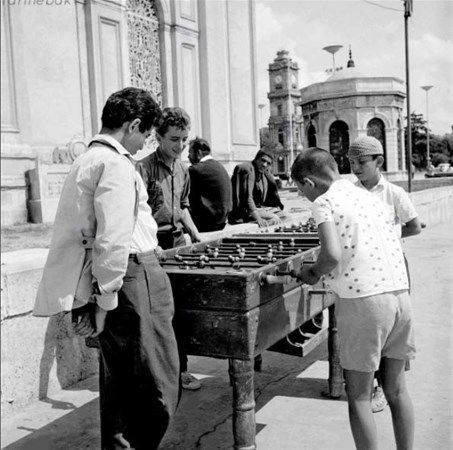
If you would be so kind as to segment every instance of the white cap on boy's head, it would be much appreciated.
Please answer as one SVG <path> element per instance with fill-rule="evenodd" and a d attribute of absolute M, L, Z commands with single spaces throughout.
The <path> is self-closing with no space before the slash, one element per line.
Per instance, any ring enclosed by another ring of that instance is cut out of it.
<path fill-rule="evenodd" d="M 348 155 L 349 158 L 355 158 L 363 156 L 380 155 L 384 154 L 382 145 L 379 140 L 371 136 L 363 136 L 354 140 L 351 144 L 349 148 Z"/>

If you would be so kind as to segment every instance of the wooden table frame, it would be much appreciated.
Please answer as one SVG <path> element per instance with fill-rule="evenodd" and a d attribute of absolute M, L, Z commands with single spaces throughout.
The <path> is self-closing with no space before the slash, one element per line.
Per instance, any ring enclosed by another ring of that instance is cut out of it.
<path fill-rule="evenodd" d="M 229 372 L 233 390 L 233 425 L 234 449 L 241 450 L 252 450 L 256 449 L 255 436 L 256 431 L 255 414 L 254 381 L 254 359 L 249 359 L 245 360 L 229 358 Z M 328 345 L 329 354 L 328 358 L 329 362 L 329 370 L 328 379 L 329 395 L 333 398 L 338 398 L 341 396 L 343 385 L 342 369 L 339 363 L 338 340 L 335 315 L 335 305 L 330 305 L 329 310 Z"/>
<path fill-rule="evenodd" d="M 185 344 L 187 354 L 228 359 L 230 379 L 233 389 L 233 424 L 234 448 L 240 450 L 256 450 L 255 437 L 254 358 L 325 309 L 329 310 L 328 342 L 329 358 L 329 392 L 331 397 L 338 398 L 341 394 L 343 381 L 339 358 L 337 330 L 335 316 L 334 294 L 324 290 L 322 284 L 312 288 L 293 280 L 283 285 L 266 285 L 262 282 L 266 275 L 275 275 L 277 270 L 285 272 L 290 267 L 299 271 L 302 264 L 313 262 L 319 250 L 319 246 L 280 261 L 275 265 L 266 265 L 250 272 L 219 273 L 203 269 L 192 273 L 173 267 L 165 268 L 172 284 L 175 301 L 175 319 L 181 328 L 179 334 Z M 190 249 L 185 247 L 165 251 L 169 259 L 176 253 Z M 197 250 L 210 243 L 200 243 L 191 247 Z M 222 240 L 215 240 L 211 245 L 217 245 Z"/>

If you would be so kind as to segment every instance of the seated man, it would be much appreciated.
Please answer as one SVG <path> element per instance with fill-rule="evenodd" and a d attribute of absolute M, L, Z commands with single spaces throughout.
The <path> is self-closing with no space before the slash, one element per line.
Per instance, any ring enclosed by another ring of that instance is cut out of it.
<path fill-rule="evenodd" d="M 270 150 L 262 148 L 256 155 L 253 161 L 240 164 L 235 167 L 232 178 L 233 200 L 233 209 L 229 217 L 230 224 L 237 223 L 241 221 L 245 222 L 256 221 L 259 226 L 266 226 L 269 219 L 277 223 L 283 215 L 282 211 L 284 207 L 280 199 L 276 183 L 269 169 L 272 163 L 273 155 Z"/>
<path fill-rule="evenodd" d="M 221 230 L 225 227 L 228 215 L 232 208 L 232 199 L 231 184 L 229 176 L 225 168 L 216 160 L 211 157 L 211 150 L 207 141 L 197 137 L 190 142 L 189 147 L 189 159 L 192 164 L 189 170 L 191 184 L 190 189 L 189 200 L 192 219 L 200 232 L 207 232 Z"/>

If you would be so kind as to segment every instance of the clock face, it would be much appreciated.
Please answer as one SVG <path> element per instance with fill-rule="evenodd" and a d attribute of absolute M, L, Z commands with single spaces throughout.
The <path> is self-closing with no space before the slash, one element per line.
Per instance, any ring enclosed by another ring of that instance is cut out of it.
<path fill-rule="evenodd" d="M 280 75 L 276 75 L 278 76 L 275 76 L 274 80 L 276 84 L 281 84 L 282 82 L 282 76 Z"/>

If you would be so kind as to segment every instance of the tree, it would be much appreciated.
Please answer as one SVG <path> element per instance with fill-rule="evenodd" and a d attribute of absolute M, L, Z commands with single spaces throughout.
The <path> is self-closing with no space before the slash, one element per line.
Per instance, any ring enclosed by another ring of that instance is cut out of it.
<path fill-rule="evenodd" d="M 412 112 L 411 117 L 412 143 L 412 161 L 415 167 L 419 168 L 419 169 L 427 167 L 427 139 L 426 120 L 424 120 L 423 115 Z M 448 138 L 433 134 L 430 131 L 430 157 L 431 161 L 435 166 L 443 162 L 453 162 L 453 152 L 449 151 L 448 142 L 449 144 Z"/>
<path fill-rule="evenodd" d="M 260 129 L 260 148 L 264 148 L 269 149 L 274 153 L 278 153 L 283 148 L 279 142 L 274 140 L 269 130 L 270 129 L 266 127 Z"/>

